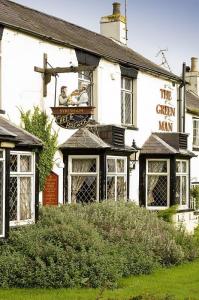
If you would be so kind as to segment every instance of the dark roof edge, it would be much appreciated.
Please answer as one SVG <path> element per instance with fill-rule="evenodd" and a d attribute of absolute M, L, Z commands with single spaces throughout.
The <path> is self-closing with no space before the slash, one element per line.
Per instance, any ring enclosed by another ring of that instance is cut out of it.
<path fill-rule="evenodd" d="M 199 116 L 199 109 L 195 109 L 190 107 L 187 107 L 187 113 L 189 113 L 193 115 Z"/>
<path fill-rule="evenodd" d="M 136 68 L 140 70 L 146 71 L 153 74 L 156 74 L 165 78 L 168 78 L 177 82 L 181 82 L 182 80 L 181 78 L 174 74 L 172 74 L 170 75 L 163 72 L 153 70 L 153 69 L 142 66 L 136 64 L 132 64 L 129 62 L 113 58 L 112 56 L 105 56 L 107 55 L 102 56 L 102 55 L 89 49 L 80 47 L 80 46 L 73 44 L 67 43 L 63 41 L 58 40 L 53 38 L 52 37 L 37 33 L 37 32 L 25 29 L 18 26 L 15 26 L 5 22 L 0 22 L 0 24 L 1 24 L 8 28 L 17 30 L 23 33 L 30 34 L 35 37 L 39 37 L 39 38 L 43 39 L 43 38 L 52 43 L 54 43 L 71 47 L 72 49 L 72 47 L 76 49 L 82 49 L 86 51 L 104 58 L 111 60 L 115 62 L 121 63 L 127 66 Z M 88 29 L 86 29 L 77 25 L 74 25 L 86 30 Z M 96 34 L 98 33 L 92 32 Z"/>

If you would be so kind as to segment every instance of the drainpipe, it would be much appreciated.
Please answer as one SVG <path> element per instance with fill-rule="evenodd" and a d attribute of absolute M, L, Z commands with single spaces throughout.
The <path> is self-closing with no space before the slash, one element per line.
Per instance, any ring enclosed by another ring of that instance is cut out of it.
<path fill-rule="evenodd" d="M 185 131 L 185 122 L 186 104 L 186 83 L 185 79 L 186 65 L 187 64 L 183 63 L 182 76 L 182 81 L 179 87 L 179 99 L 178 97 L 179 105 L 179 117 L 178 121 L 179 127 L 179 131 L 180 133 L 184 133 Z M 183 94 L 182 92 L 183 90 Z"/>
<path fill-rule="evenodd" d="M 186 108 L 186 82 L 185 78 L 186 70 L 186 63 L 184 62 L 183 64 L 182 77 L 184 89 L 183 90 L 183 126 L 182 130 L 184 130 L 181 132 L 185 133 L 185 124 Z"/>
<path fill-rule="evenodd" d="M 178 90 L 178 111 L 179 109 L 178 118 L 178 130 L 181 134 L 182 130 L 182 85 L 183 87 L 182 83 L 181 81 L 181 83 Z"/>

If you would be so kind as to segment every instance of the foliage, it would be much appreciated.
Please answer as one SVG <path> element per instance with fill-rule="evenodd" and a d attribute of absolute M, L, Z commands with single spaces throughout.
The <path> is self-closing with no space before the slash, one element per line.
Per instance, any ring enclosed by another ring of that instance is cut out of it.
<path fill-rule="evenodd" d="M 178 205 L 174 205 L 164 210 L 162 210 L 158 211 L 158 214 L 157 214 L 159 218 L 160 218 L 167 222 L 172 223 L 173 219 L 172 219 L 174 215 L 175 215 L 177 211 Z"/>
<path fill-rule="evenodd" d="M 30 110 L 26 112 L 22 110 L 20 110 L 21 115 L 21 119 L 24 125 L 25 130 L 26 130 L 32 134 L 33 134 L 43 141 L 43 148 L 41 152 L 40 151 L 38 167 L 39 170 L 40 190 L 43 190 L 46 178 L 49 174 L 52 169 L 53 163 L 53 158 L 55 153 L 57 149 L 57 133 L 52 133 L 52 122 L 50 122 L 46 113 L 42 111 L 40 111 L 39 107 L 34 107 L 34 110 L 32 114 Z"/>
<path fill-rule="evenodd" d="M 157 218 L 157 215 L 130 203 L 103 202 L 84 206 L 80 205 L 67 205 L 57 208 L 50 207 L 41 209 L 40 218 L 37 224 L 11 230 L 9 240 L 1 242 L 0 263 L 0 287 L 37 287 L 44 288 L 79 287 L 115 287 L 119 278 L 135 274 L 149 274 L 159 266 L 176 265 L 186 260 L 195 258 L 198 254 L 198 242 L 193 241 L 192 237 L 178 231 L 171 225 Z M 188 252 L 191 248 L 192 254 Z"/>
<path fill-rule="evenodd" d="M 199 185 L 195 185 L 191 187 L 190 192 L 191 196 L 194 200 L 195 204 L 195 209 L 198 210 L 199 208 Z"/>
<path fill-rule="evenodd" d="M 162 297 L 159 297 L 151 295 L 138 295 L 140 296 L 135 296 L 128 299 L 131 300 L 173 300 L 177 299 L 175 297 L 171 295 L 167 295 Z"/>

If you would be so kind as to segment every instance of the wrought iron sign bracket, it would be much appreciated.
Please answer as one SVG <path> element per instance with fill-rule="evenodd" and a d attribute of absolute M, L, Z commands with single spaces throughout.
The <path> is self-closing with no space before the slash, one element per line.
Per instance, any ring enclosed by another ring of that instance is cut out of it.
<path fill-rule="evenodd" d="M 35 65 L 34 70 L 34 71 L 42 74 L 43 80 L 43 97 L 46 97 L 47 95 L 47 88 L 48 82 L 49 84 L 51 80 L 51 76 L 55 76 L 59 73 L 72 73 L 84 71 L 92 71 L 97 67 L 95 66 L 91 66 L 83 65 L 76 67 L 70 66 L 72 67 L 64 67 L 48 68 L 48 62 L 47 55 L 48 54 L 44 53 L 43 58 L 43 68 L 37 67 Z"/>

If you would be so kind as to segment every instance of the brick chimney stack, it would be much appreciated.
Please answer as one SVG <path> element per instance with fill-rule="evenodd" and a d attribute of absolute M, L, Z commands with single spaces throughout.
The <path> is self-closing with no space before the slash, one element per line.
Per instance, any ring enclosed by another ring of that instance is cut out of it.
<path fill-rule="evenodd" d="M 105 16 L 101 18 L 100 23 L 100 33 L 105 36 L 112 39 L 117 42 L 123 45 L 127 45 L 126 34 L 126 19 L 125 17 L 121 15 L 121 11 L 120 8 L 121 6 L 119 2 L 114 2 L 113 5 L 113 11 L 112 15 Z"/>
<path fill-rule="evenodd" d="M 198 95 L 199 97 L 199 73 L 198 58 L 194 57 L 192 57 L 191 60 L 191 68 L 187 69 L 186 76 L 186 80 L 189 84 L 186 85 L 187 90 L 191 91 Z"/>

